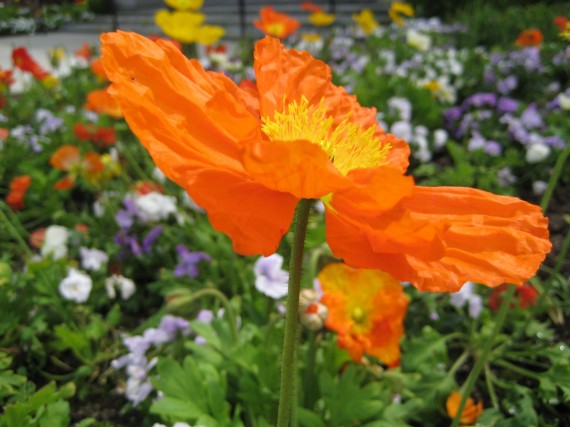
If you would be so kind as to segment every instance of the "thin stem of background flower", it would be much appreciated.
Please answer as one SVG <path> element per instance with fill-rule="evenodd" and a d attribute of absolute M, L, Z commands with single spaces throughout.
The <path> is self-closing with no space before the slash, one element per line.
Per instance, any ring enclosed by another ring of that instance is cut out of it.
<path fill-rule="evenodd" d="M 554 167 L 546 190 L 542 198 L 540 205 L 544 215 L 546 212 L 548 207 L 554 191 L 556 189 L 558 181 L 562 172 L 562 170 L 567 158 L 570 154 L 570 144 L 568 144 L 563 151 L 559 154 L 558 158 Z"/>
<path fill-rule="evenodd" d="M 510 285 L 505 293 L 505 295 L 499 310 L 495 324 L 491 334 L 485 342 L 485 345 L 481 354 L 473 368 L 468 378 L 461 391 L 462 398 L 455 417 L 453 420 L 451 427 L 457 427 L 460 423 L 462 414 L 467 401 L 483 367 L 484 367 L 493 344 L 505 321 L 507 312 L 513 298 L 515 291 L 515 285 Z"/>
<path fill-rule="evenodd" d="M 293 244 L 291 250 L 287 304 L 283 351 L 282 350 L 280 398 L 278 412 L 277 427 L 288 427 L 291 414 L 291 408 L 295 401 L 296 394 L 294 390 L 295 378 L 297 374 L 296 363 L 296 349 L 298 337 L 298 314 L 300 287 L 305 240 L 309 215 L 313 201 L 309 199 L 302 199 L 297 207 L 293 232 Z"/>

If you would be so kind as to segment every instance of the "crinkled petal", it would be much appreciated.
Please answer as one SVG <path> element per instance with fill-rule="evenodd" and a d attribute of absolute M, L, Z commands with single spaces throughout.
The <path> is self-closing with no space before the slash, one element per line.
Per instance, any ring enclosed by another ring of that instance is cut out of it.
<path fill-rule="evenodd" d="M 207 73 L 197 61 L 187 59 L 170 43 L 160 41 L 156 43 L 134 33 L 119 32 L 102 34 L 102 61 L 109 78 L 113 83 L 111 93 L 118 100 L 125 117 L 131 128 L 148 150 L 159 167 L 169 177 L 181 185 L 201 168 L 211 168 L 242 171 L 241 159 L 242 143 L 260 138 L 259 121 L 235 94 L 240 91 L 229 79 L 217 73 Z"/>
<path fill-rule="evenodd" d="M 326 96 L 328 88 L 331 84 L 331 68 L 323 62 L 312 57 L 308 52 L 285 49 L 278 39 L 266 37 L 260 41 L 256 43 L 254 55 L 254 66 L 260 98 L 260 108 L 262 116 L 272 118 L 275 111 L 283 111 L 285 106 L 294 101 L 299 102 L 303 96 L 309 101 L 309 105 L 318 105 L 321 99 Z"/>
<path fill-rule="evenodd" d="M 186 187 L 190 195 L 197 204 L 206 210 L 213 228 L 226 234 L 232 239 L 234 250 L 243 255 L 254 255 L 261 254 L 268 256 L 275 253 L 283 235 L 288 232 L 298 200 L 292 195 L 271 190 L 243 176 L 231 172 L 219 171 L 203 171 Z"/>
<path fill-rule="evenodd" d="M 290 193 L 298 198 L 318 198 L 348 186 L 349 182 L 332 164 L 323 150 L 318 146 L 307 141 L 273 141 L 253 143 L 246 148 L 244 156 L 244 166 L 246 170 L 256 181 L 273 190 Z"/>

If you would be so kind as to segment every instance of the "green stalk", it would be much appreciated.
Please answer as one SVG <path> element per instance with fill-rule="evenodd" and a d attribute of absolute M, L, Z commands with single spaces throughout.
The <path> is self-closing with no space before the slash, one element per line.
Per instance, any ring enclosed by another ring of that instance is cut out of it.
<path fill-rule="evenodd" d="M 499 410 L 499 405 L 498 400 L 492 380 L 490 369 L 488 363 L 485 363 L 484 369 L 485 377 L 486 384 L 488 389 L 492 404 L 494 409 Z"/>
<path fill-rule="evenodd" d="M 288 294 L 286 310 L 286 318 L 282 359 L 280 398 L 278 412 L 277 427 L 288 427 L 293 405 L 296 395 L 294 388 L 297 373 L 296 364 L 296 346 L 297 340 L 299 297 L 301 284 L 302 264 L 307 226 L 312 200 L 302 199 L 297 207 L 293 232 L 293 244 L 291 251 L 289 274 Z"/>
<path fill-rule="evenodd" d="M 496 321 L 490 337 L 486 341 L 482 352 L 461 391 L 462 397 L 458 410 L 451 426 L 452 427 L 458 427 L 464 409 L 468 398 L 482 370 L 485 365 L 492 346 L 504 323 L 508 309 L 511 303 L 515 290 L 515 286 L 511 284 L 506 292 L 498 313 Z"/>
<path fill-rule="evenodd" d="M 570 154 L 570 144 L 568 144 L 564 150 L 560 153 L 553 169 L 552 174 L 549 181 L 548 186 L 542 198 L 540 205 L 544 213 L 546 212 L 554 191 L 556 187 L 562 171 L 565 162 L 567 158 Z"/>

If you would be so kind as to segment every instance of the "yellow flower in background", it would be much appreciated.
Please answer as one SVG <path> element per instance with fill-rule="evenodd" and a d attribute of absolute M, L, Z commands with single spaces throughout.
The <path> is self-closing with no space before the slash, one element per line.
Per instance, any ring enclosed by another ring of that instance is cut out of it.
<path fill-rule="evenodd" d="M 363 9 L 360 13 L 352 15 L 352 18 L 366 35 L 370 35 L 374 30 L 380 27 L 379 23 L 377 22 L 371 9 Z"/>
<path fill-rule="evenodd" d="M 220 26 L 215 26 L 205 25 L 207 26 L 202 26 L 197 29 L 196 42 L 207 46 L 213 44 L 217 42 L 224 36 L 225 32 L 224 28 Z"/>
<path fill-rule="evenodd" d="M 415 14 L 414 8 L 411 4 L 402 2 L 393 2 L 390 7 L 389 14 L 390 19 L 399 26 L 403 26 L 405 22 L 402 15 L 408 17 L 413 17 Z"/>
<path fill-rule="evenodd" d="M 194 11 L 199 9 L 203 6 L 204 0 L 164 0 L 165 4 L 169 6 L 178 11 Z"/>
<path fill-rule="evenodd" d="M 60 82 L 58 78 L 52 75 L 49 75 L 40 80 L 41 85 L 45 88 L 49 90 L 54 90 L 58 87 Z"/>
<path fill-rule="evenodd" d="M 49 49 L 48 52 L 49 61 L 54 68 L 58 68 L 61 63 L 65 58 L 66 54 L 65 53 L 65 49 L 62 47 L 56 47 L 58 48 Z"/>
<path fill-rule="evenodd" d="M 332 24 L 335 20 L 336 16 L 335 14 L 330 14 L 322 11 L 318 11 L 313 13 L 308 18 L 310 23 L 316 26 L 327 26 Z"/>
<path fill-rule="evenodd" d="M 303 33 L 301 36 L 302 40 L 308 43 L 314 43 L 318 42 L 322 40 L 321 36 L 317 33 Z"/>
<path fill-rule="evenodd" d="M 186 11 L 177 11 L 171 12 L 167 10 L 159 10 L 155 15 L 155 21 L 158 27 L 168 36 L 173 39 L 183 43 L 198 43 L 206 45 L 212 44 L 218 41 L 225 33 L 223 28 L 218 26 L 202 26 L 205 19 L 205 14 Z"/>
<path fill-rule="evenodd" d="M 559 34 L 559 35 L 563 40 L 568 41 L 570 42 L 570 22 L 567 22 L 565 27 Z"/>

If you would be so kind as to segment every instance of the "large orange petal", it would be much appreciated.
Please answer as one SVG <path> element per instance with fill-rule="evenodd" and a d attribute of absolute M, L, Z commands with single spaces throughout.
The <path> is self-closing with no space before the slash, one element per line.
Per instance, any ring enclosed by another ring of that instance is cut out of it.
<path fill-rule="evenodd" d="M 226 234 L 232 239 L 234 250 L 243 255 L 256 255 L 261 254 L 268 256 L 275 252 L 283 236 L 289 229 L 298 200 L 290 194 L 272 191 L 248 179 L 242 175 L 221 171 L 203 171 L 197 175 L 195 179 L 186 188 L 195 202 L 206 210 L 212 225 L 215 229 Z"/>
<path fill-rule="evenodd" d="M 184 185 L 199 169 L 208 168 L 242 171 L 241 154 L 243 142 L 259 138 L 259 120 L 233 95 L 240 90 L 229 79 L 217 74 L 207 73 L 196 60 L 187 60 L 172 44 L 160 41 L 156 43 L 134 33 L 119 32 L 102 34 L 102 63 L 112 83 L 111 93 L 118 101 L 125 117 L 131 128 L 148 150 L 161 170 L 177 183 Z"/>
<path fill-rule="evenodd" d="M 256 43 L 254 55 L 254 66 L 260 98 L 260 110 L 262 116 L 272 118 L 275 111 L 283 111 L 284 106 L 294 101 L 299 102 L 303 96 L 309 101 L 309 105 L 317 105 L 326 94 L 331 82 L 331 68 L 323 62 L 312 57 L 308 52 L 285 49 L 278 39 L 266 37 Z"/>
<path fill-rule="evenodd" d="M 104 89 L 94 90 L 87 94 L 87 101 L 84 107 L 85 109 L 94 111 L 100 114 L 106 114 L 116 118 L 122 118 L 122 113 L 120 107 L 116 100 L 109 94 L 107 88 Z"/>
<path fill-rule="evenodd" d="M 551 249 L 547 225 L 548 221 L 543 215 L 540 208 L 516 198 L 496 195 L 479 190 L 468 188 L 434 187 L 418 187 L 413 197 L 404 201 L 403 205 L 415 217 L 450 224 L 443 236 L 446 247 L 444 256 L 439 261 L 427 261 L 412 255 L 408 257 L 409 264 L 417 271 L 413 280 L 418 288 L 426 290 L 457 290 L 465 281 L 473 281 L 495 287 L 505 282 L 521 285 L 533 276 Z"/>
<path fill-rule="evenodd" d="M 273 190 L 290 193 L 299 198 L 318 198 L 348 186 L 349 182 L 332 164 L 323 150 L 315 144 L 303 140 L 299 141 L 282 141 L 260 142 L 249 145 L 246 149 L 244 157 L 244 166 L 247 171 L 256 181 Z"/>

